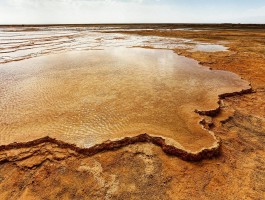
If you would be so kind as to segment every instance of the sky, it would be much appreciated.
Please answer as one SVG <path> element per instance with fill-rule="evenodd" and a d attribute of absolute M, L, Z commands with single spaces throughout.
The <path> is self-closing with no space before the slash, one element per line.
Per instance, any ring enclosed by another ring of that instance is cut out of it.
<path fill-rule="evenodd" d="M 83 23 L 87 24 L 94 23 L 260 23 L 265 24 L 265 0 L 0 0 L 0 24 L 70 24 Z"/>

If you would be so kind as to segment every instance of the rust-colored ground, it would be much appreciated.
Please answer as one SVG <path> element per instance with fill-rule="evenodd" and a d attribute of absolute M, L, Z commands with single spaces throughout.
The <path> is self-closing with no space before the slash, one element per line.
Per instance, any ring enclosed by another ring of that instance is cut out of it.
<path fill-rule="evenodd" d="M 229 47 L 231 51 L 215 53 L 193 52 L 175 48 L 175 52 L 200 61 L 204 65 L 216 69 L 228 70 L 236 73 L 251 83 L 255 92 L 251 94 L 226 98 L 221 113 L 213 119 L 214 125 L 210 128 L 223 140 L 222 153 L 219 157 L 194 163 L 184 161 L 167 155 L 158 147 L 147 143 L 131 145 L 117 150 L 102 153 L 89 157 L 83 156 L 69 149 L 59 148 L 56 144 L 46 143 L 32 147 L 15 150 L 2 151 L 0 156 L 8 155 L 9 160 L 2 160 L 0 167 L 0 199 L 7 199 L 255 199 L 260 200 L 265 198 L 265 155 L 264 151 L 265 119 L 265 32 L 258 30 L 216 30 L 196 32 L 190 31 L 144 31 L 132 32 L 133 34 L 152 35 L 186 38 L 213 43 L 228 42 L 225 46 Z M 228 120 L 226 114 L 233 114 Z"/>

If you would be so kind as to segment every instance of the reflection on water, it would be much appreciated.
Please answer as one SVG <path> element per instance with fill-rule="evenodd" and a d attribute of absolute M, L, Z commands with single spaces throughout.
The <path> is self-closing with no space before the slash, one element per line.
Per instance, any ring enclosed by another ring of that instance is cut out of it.
<path fill-rule="evenodd" d="M 157 50 L 130 48 L 107 48 L 103 50 L 78 51 L 30 59 L 18 62 L 13 62 L 0 65 L 0 108 L 1 112 L 0 119 L 1 144 L 5 144 L 17 141 L 27 141 L 48 135 L 65 141 L 83 146 L 91 146 L 107 140 L 146 133 L 162 136 L 168 138 L 167 142 L 184 147 L 193 151 L 213 145 L 215 139 L 199 125 L 200 117 L 194 111 L 195 109 L 204 110 L 212 109 L 217 107 L 218 94 L 236 91 L 249 87 L 247 83 L 232 73 L 220 71 L 212 71 L 198 65 L 195 61 L 175 54 L 167 50 Z"/>
<path fill-rule="evenodd" d="M 150 36 L 146 36 L 132 35 L 113 33 L 110 31 L 125 31 L 127 30 L 110 27 L 100 28 L 92 27 L 88 28 L 54 27 L 44 27 L 42 28 L 29 29 L 27 28 L 0 28 L 0 64 L 9 62 L 22 60 L 43 55 L 51 54 L 75 50 L 91 50 L 100 49 L 108 47 L 136 47 L 134 46 L 149 47 L 163 49 L 170 49 L 181 48 L 205 51 L 211 50 L 220 51 L 226 50 L 226 48 L 220 45 L 217 45 L 218 48 L 214 48 L 214 45 L 205 43 L 199 47 L 198 45 L 202 44 L 189 39 L 173 38 Z M 109 33 L 103 32 L 108 30 Z"/>

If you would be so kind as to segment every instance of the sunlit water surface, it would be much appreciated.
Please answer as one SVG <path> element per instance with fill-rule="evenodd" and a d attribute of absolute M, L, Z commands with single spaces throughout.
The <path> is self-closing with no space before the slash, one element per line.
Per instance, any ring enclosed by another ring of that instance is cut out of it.
<path fill-rule="evenodd" d="M 178 55 L 169 50 L 146 49 L 136 48 L 113 47 L 122 40 L 113 40 L 113 34 L 108 43 L 104 43 L 104 50 L 92 50 L 99 49 L 98 44 L 90 43 L 91 47 L 87 47 L 87 39 L 83 43 L 81 36 L 75 46 L 69 47 L 75 50 L 80 48 L 82 50 L 52 55 L 43 56 L 0 65 L 0 137 L 1 144 L 26 141 L 36 139 L 47 135 L 68 142 L 87 147 L 110 140 L 146 133 L 166 138 L 168 143 L 196 152 L 202 148 L 212 146 L 215 141 L 212 135 L 198 124 L 202 117 L 195 113 L 194 110 L 209 110 L 217 107 L 218 94 L 237 91 L 248 88 L 248 83 L 240 79 L 237 75 L 222 71 L 212 71 L 200 65 L 195 61 Z M 58 36 L 58 44 L 54 44 L 47 36 L 47 48 L 58 48 L 67 44 L 62 32 L 55 32 Z M 23 35 L 17 36 L 15 32 L 13 38 L 16 44 L 9 43 L 5 46 L 14 46 L 15 51 L 18 40 L 24 45 Z M 44 43 L 43 38 L 39 41 L 35 35 L 37 43 Z M 21 56 L 25 52 L 32 50 L 21 50 Z M 77 36 L 84 33 L 76 32 Z M 104 36 L 104 42 L 109 36 Z M 95 37 L 102 38 L 95 33 Z"/>

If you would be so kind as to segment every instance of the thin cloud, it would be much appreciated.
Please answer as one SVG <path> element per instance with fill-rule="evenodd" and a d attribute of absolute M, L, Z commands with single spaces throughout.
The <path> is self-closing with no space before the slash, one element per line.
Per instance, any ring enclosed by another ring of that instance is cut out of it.
<path fill-rule="evenodd" d="M 0 24 L 45 23 L 221 23 L 225 22 L 242 23 L 265 23 L 265 2 L 262 7 L 254 2 L 260 2 L 259 0 L 247 1 L 231 0 L 229 5 L 223 1 L 225 3 L 216 2 L 209 0 L 204 0 L 198 5 L 198 1 L 190 0 L 183 1 L 177 0 L 176 1 L 168 0 L 161 1 L 157 0 L 71 0 L 0 0 Z M 245 2 L 244 6 L 242 6 L 241 2 Z"/>

